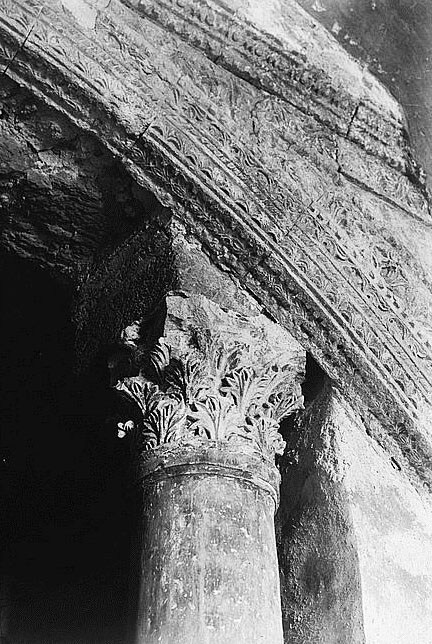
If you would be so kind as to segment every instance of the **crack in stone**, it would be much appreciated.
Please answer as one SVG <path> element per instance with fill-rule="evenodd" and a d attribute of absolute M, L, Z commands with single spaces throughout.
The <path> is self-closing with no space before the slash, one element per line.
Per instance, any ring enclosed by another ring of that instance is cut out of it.
<path fill-rule="evenodd" d="M 359 109 L 363 101 L 359 101 L 359 102 L 354 109 L 350 119 L 345 137 L 349 141 L 351 136 L 351 131 L 355 120 L 356 120 Z"/>
<path fill-rule="evenodd" d="M 420 222 L 429 228 L 432 228 L 432 221 L 430 222 L 426 220 L 412 211 L 407 209 L 387 196 L 374 190 L 372 187 L 344 171 L 339 164 L 337 159 L 339 174 L 352 184 L 362 189 L 387 203 L 391 206 L 401 211 L 410 217 Z M 430 207 L 427 201 L 428 211 L 430 215 Z"/>
<path fill-rule="evenodd" d="M 23 40 L 21 44 L 20 44 L 15 52 L 6 65 L 4 69 L 1 74 L 1 76 L 5 76 L 7 73 L 10 67 L 20 52 L 22 51 L 31 35 L 38 22 L 44 7 L 41 6 L 38 13 Z"/>

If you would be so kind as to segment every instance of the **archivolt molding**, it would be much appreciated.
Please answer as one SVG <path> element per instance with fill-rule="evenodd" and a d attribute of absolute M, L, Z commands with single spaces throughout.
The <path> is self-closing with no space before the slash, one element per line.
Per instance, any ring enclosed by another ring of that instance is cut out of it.
<path fill-rule="evenodd" d="M 400 174 L 409 175 L 418 185 L 422 185 L 421 171 L 412 157 L 403 123 L 400 118 L 388 112 L 384 115 L 379 107 L 369 100 L 355 100 L 349 92 L 335 86 L 323 71 L 309 64 L 301 54 L 289 50 L 277 39 L 260 31 L 251 24 L 217 2 L 196 0 L 125 0 L 125 4 L 200 50 L 211 60 L 257 88 L 263 90 L 271 97 L 269 102 L 295 106 L 298 110 L 341 137 L 338 159 L 341 171 L 374 186 L 377 191 L 405 206 L 409 203 L 413 209 L 429 218 L 430 214 L 424 198 L 407 189 L 407 182 Z M 363 156 L 362 163 L 350 164 L 353 143 L 357 151 L 355 156 Z M 385 162 L 385 172 L 380 164 L 374 163 L 374 173 L 368 172 L 373 157 Z M 280 124 L 278 114 L 270 123 L 268 112 L 265 120 L 270 127 Z M 295 135 L 290 141 L 291 146 L 296 144 Z M 366 155 L 359 155 L 359 148 L 365 151 Z"/>
<path fill-rule="evenodd" d="M 325 107 L 329 116 L 309 119 L 295 107 L 294 89 L 287 100 L 281 89 L 274 95 L 243 81 L 182 43 L 176 35 L 180 18 L 176 9 L 169 18 L 169 2 L 141 2 L 141 9 L 160 24 L 141 18 L 119 2 L 111 2 L 109 9 L 99 14 L 95 30 L 86 30 L 73 21 L 60 2 L 52 1 L 39 12 L 40 2 L 0 0 L 1 57 L 7 73 L 96 135 L 123 161 L 137 180 L 151 188 L 175 212 L 201 242 L 218 265 L 229 268 L 253 294 L 310 349 L 353 401 L 363 400 L 383 422 L 403 450 L 427 477 L 425 462 L 429 448 L 427 435 L 416 430 L 429 415 L 432 378 L 430 339 L 419 301 L 431 303 L 430 289 L 418 283 L 419 268 L 412 257 L 402 257 L 396 244 L 374 220 L 373 207 L 395 208 L 399 200 L 406 211 L 426 218 L 427 205 L 405 176 L 383 164 L 377 166 L 379 155 L 389 161 L 395 151 L 357 150 L 355 135 L 339 137 L 341 117 L 333 112 L 350 113 L 343 96 L 339 105 L 319 82 L 312 103 Z M 357 185 L 341 182 L 338 164 L 347 145 L 369 172 L 379 166 L 383 181 L 392 187 L 392 205 L 378 200 L 377 194 L 362 194 Z M 241 45 L 243 53 L 236 58 L 237 68 L 243 67 L 246 54 L 259 62 L 261 53 L 250 25 L 243 25 L 240 39 L 217 21 L 210 31 L 234 42 L 232 57 Z M 364 131 L 381 145 L 401 124 L 383 122 L 377 114 L 365 117 Z M 279 66 L 267 51 L 265 61 L 273 69 L 266 82 L 285 82 L 283 92 L 290 92 L 286 68 Z M 190 35 L 206 14 L 199 11 L 181 36 L 198 45 Z M 284 63 L 299 69 L 287 56 Z M 255 67 L 245 66 L 253 77 Z"/>
<path fill-rule="evenodd" d="M 189 44 L 201 50 L 213 61 L 244 79 L 274 95 L 293 104 L 302 111 L 323 123 L 333 130 L 365 148 L 369 153 L 377 155 L 403 170 L 407 170 L 407 163 L 411 162 L 403 135 L 403 124 L 395 117 L 384 118 L 375 106 L 366 103 L 356 104 L 349 93 L 334 87 L 330 79 L 325 77 L 324 73 L 308 64 L 300 53 L 289 51 L 275 38 L 260 31 L 247 21 L 238 17 L 235 13 L 212 1 L 186 0 L 126 0 L 125 4 L 179 36 Z"/>

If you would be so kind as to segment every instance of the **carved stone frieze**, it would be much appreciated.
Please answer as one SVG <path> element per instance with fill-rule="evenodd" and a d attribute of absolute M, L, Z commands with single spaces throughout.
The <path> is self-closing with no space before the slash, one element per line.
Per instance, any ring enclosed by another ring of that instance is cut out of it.
<path fill-rule="evenodd" d="M 126 0 L 126 4 L 134 8 L 142 15 L 160 24 L 206 54 L 210 58 L 238 76 L 261 87 L 271 94 L 294 103 L 298 108 L 307 112 L 339 133 L 345 135 L 371 152 L 392 160 L 404 168 L 407 161 L 402 132 L 403 124 L 394 117 L 390 119 L 383 117 L 374 105 L 366 104 L 356 105 L 349 93 L 333 86 L 330 78 L 326 78 L 322 72 L 308 64 L 302 55 L 294 51 L 288 51 L 278 39 L 262 32 L 225 6 L 218 2 L 193 0 Z"/>
<path fill-rule="evenodd" d="M 386 211 L 386 221 L 407 216 L 428 231 L 428 204 L 410 180 L 400 122 L 380 115 L 365 105 L 353 107 L 349 96 L 333 95 L 323 79 L 308 72 L 306 66 L 278 49 L 274 41 L 219 7 L 211 25 L 206 3 L 184 2 L 141 2 L 143 17 L 116 1 L 99 14 L 92 30 L 72 21 L 61 2 L 52 1 L 40 12 L 40 2 L 0 0 L 1 57 L 7 73 L 63 112 L 78 125 L 95 133 L 114 154 L 118 156 L 137 181 L 154 192 L 199 240 L 216 265 L 229 269 L 316 357 L 355 405 L 361 400 L 381 420 L 409 458 L 423 460 L 431 448 L 427 433 L 417 429 L 432 416 L 431 397 L 430 321 L 424 312 L 432 302 L 430 286 L 423 279 L 414 251 L 402 250 L 394 236 L 400 224 L 388 229 L 377 221 L 378 213 Z M 225 53 L 220 65 L 210 63 L 212 43 L 217 38 Z M 360 165 L 364 173 L 351 182 L 346 178 Z M 306 118 L 302 100 L 315 110 L 313 118 Z M 368 183 L 367 175 L 377 177 L 373 186 Z"/>
<path fill-rule="evenodd" d="M 257 453 L 272 461 L 275 455 L 283 453 L 285 443 L 279 432 L 280 421 L 302 407 L 303 400 L 300 385 L 303 368 L 302 353 L 296 342 L 274 324 L 260 316 L 251 319 L 252 336 L 247 328 L 248 318 L 225 312 L 202 296 L 187 298 L 185 307 L 190 318 L 185 320 L 177 316 L 185 310 L 184 296 L 168 296 L 168 326 L 175 319 L 175 329 L 168 330 L 166 337 L 160 339 L 145 360 L 147 365 L 139 375 L 118 381 L 117 389 L 127 395 L 139 407 L 141 418 L 138 427 L 132 420 L 119 424 L 119 437 L 132 433 L 140 448 L 145 451 L 170 443 L 186 445 L 205 439 L 228 444 L 231 449 L 246 453 Z M 206 318 L 204 326 L 201 320 L 203 310 Z M 240 321 L 238 329 L 232 325 Z M 274 340 L 276 347 L 269 345 Z"/>

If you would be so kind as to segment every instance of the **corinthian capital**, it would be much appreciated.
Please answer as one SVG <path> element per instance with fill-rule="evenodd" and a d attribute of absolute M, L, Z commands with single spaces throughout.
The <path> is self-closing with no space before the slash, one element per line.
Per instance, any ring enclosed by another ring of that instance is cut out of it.
<path fill-rule="evenodd" d="M 146 356 L 145 365 L 138 376 L 127 378 L 117 384 L 117 388 L 138 404 L 141 418 L 138 424 L 128 422 L 119 426 L 121 437 L 133 431 L 142 450 L 151 450 L 169 443 L 188 445 L 211 441 L 224 444 L 235 451 L 258 453 L 268 459 L 283 453 L 285 444 L 279 432 L 280 420 L 302 407 L 300 383 L 304 365 L 304 352 L 298 344 L 285 330 L 261 315 L 248 317 L 225 311 L 202 296 L 190 296 L 172 295 L 167 298 L 167 316 L 163 336 Z"/>

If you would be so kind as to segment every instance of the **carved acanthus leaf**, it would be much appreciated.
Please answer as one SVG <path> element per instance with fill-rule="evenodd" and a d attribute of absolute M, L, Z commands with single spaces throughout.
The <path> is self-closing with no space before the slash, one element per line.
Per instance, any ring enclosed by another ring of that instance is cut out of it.
<path fill-rule="evenodd" d="M 193 348 L 185 355 L 177 355 L 163 339 L 159 341 L 150 358 L 157 385 L 141 375 L 118 382 L 117 389 L 128 395 L 139 406 L 142 416 L 140 440 L 146 450 L 171 442 L 189 441 L 194 437 L 203 437 L 210 440 L 230 442 L 248 451 L 257 451 L 270 458 L 283 452 L 285 444 L 278 430 L 280 419 L 302 406 L 302 398 L 293 371 L 271 363 L 259 367 L 243 364 L 250 359 L 250 351 L 248 347 L 237 342 L 227 345 L 216 335 L 199 348 Z"/>

